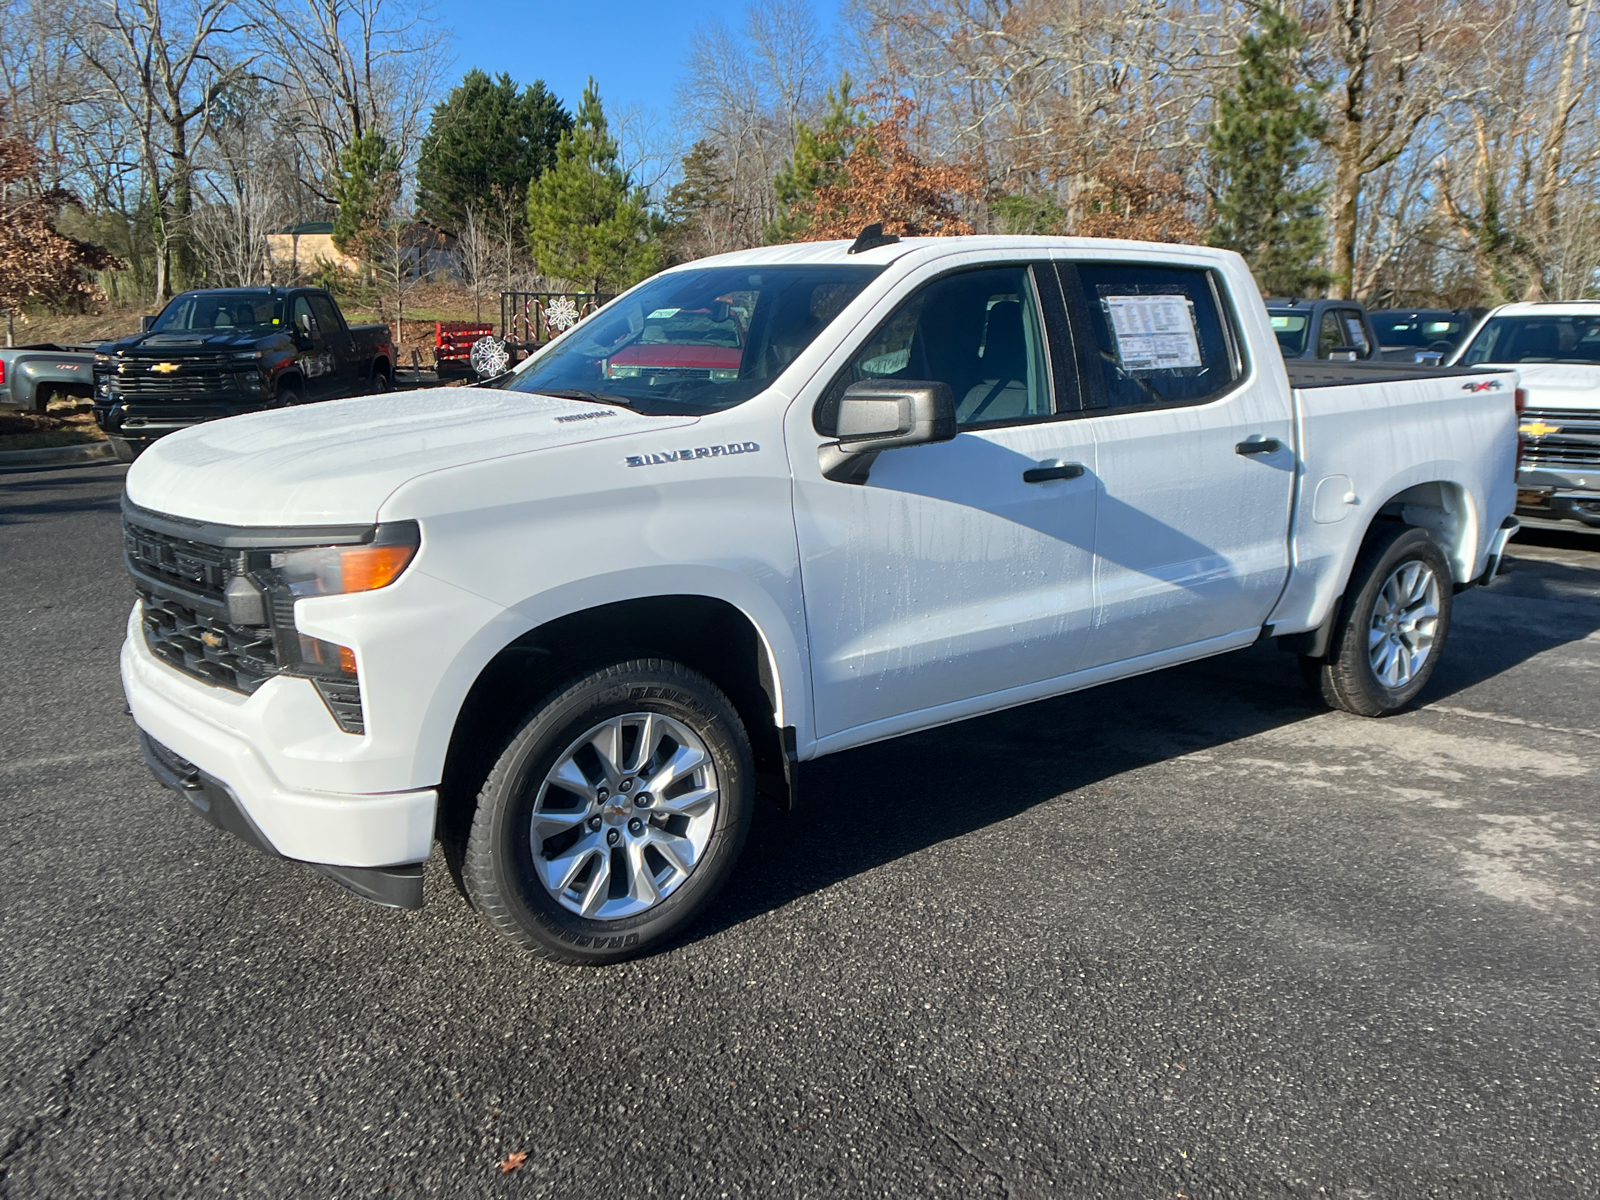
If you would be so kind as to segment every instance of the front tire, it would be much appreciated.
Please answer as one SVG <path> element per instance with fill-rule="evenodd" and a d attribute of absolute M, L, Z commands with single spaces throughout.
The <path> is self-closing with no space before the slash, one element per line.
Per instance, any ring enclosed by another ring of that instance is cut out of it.
<path fill-rule="evenodd" d="M 461 872 L 468 897 L 490 925 L 515 944 L 556 962 L 603 966 L 659 947 L 699 913 L 725 883 L 743 847 L 753 808 L 753 766 L 747 733 L 729 700 L 709 679 L 672 661 L 643 658 L 603 668 L 572 681 L 531 711 L 500 755 L 480 792 Z"/>
<path fill-rule="evenodd" d="M 143 448 L 142 444 L 137 444 L 127 439 L 113 436 L 109 436 L 107 440 L 110 444 L 117 462 L 130 463 L 134 462 Z"/>
<path fill-rule="evenodd" d="M 1388 716 L 1407 707 L 1427 684 L 1446 643 L 1452 610 L 1453 587 L 1449 564 L 1433 537 L 1424 529 L 1399 524 L 1374 534 L 1357 559 L 1344 607 L 1332 633 L 1328 657 L 1321 659 L 1301 658 L 1302 671 L 1309 683 L 1331 707 L 1364 716 Z"/>

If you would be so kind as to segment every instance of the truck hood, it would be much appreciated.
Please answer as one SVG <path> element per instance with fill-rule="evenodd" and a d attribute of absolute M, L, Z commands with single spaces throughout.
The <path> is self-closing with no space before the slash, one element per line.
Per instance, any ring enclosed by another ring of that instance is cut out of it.
<path fill-rule="evenodd" d="M 1564 363 L 1528 363 L 1515 365 L 1509 368 L 1518 372 L 1521 386 L 1528 394 L 1528 407 L 1536 409 L 1545 408 L 1600 410 L 1600 365 Z"/>
<path fill-rule="evenodd" d="M 254 349 L 269 341 L 278 340 L 291 345 L 287 332 L 251 328 L 238 330 L 155 332 L 129 336 L 100 346 L 103 353 L 149 356 L 196 354 L 218 354 L 237 349 Z"/>
<path fill-rule="evenodd" d="M 371 523 L 384 500 L 403 484 L 423 474 L 499 458 L 694 424 L 694 416 L 651 417 L 621 409 L 533 394 L 473 388 L 447 388 L 350 399 L 246 415 L 196 426 L 154 442 L 131 467 L 125 481 L 129 499 L 138 506 L 176 516 L 240 526 L 282 526 Z"/>

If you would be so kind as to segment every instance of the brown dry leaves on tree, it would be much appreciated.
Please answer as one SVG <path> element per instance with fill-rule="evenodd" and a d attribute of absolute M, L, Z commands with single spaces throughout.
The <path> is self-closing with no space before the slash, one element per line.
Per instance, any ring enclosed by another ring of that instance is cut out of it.
<path fill-rule="evenodd" d="M 843 153 L 843 135 L 821 135 L 822 148 L 839 152 L 839 181 L 818 186 L 814 200 L 795 206 L 811 220 L 800 240 L 815 241 L 856 237 L 864 226 L 881 221 L 885 233 L 907 236 L 949 236 L 973 233 L 973 226 L 955 210 L 956 197 L 978 198 L 984 189 L 981 178 L 965 165 L 941 166 L 925 164 L 907 145 L 906 132 L 911 110 L 910 100 L 900 99 L 889 116 L 874 124 L 865 136 L 856 136 L 847 154 Z"/>
<path fill-rule="evenodd" d="M 53 223 L 62 206 L 78 204 L 76 198 L 62 189 L 43 189 L 38 181 L 39 150 L 26 139 L 8 135 L 0 125 L 0 310 L 20 308 L 24 301 L 34 297 L 56 307 L 75 300 L 101 297 L 99 289 L 82 275 L 81 269 L 116 269 L 126 266 L 104 249 L 58 233 Z"/>
<path fill-rule="evenodd" d="M 1081 195 L 1083 215 L 1073 231 L 1079 236 L 1113 238 L 1172 243 L 1202 243 L 1203 233 L 1190 214 L 1199 199 L 1185 188 L 1179 175 L 1157 169 L 1137 173 L 1104 166 L 1095 173 L 1091 184 Z"/>

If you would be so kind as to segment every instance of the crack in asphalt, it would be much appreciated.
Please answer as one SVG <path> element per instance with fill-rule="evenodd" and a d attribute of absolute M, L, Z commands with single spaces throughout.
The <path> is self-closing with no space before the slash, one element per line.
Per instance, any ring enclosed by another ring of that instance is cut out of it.
<path fill-rule="evenodd" d="M 80 1076 L 104 1051 L 115 1043 L 144 1016 L 158 1008 L 158 1000 L 169 985 L 194 967 L 204 950 L 207 939 L 220 927 L 237 892 L 223 892 L 210 925 L 196 932 L 193 952 L 172 967 L 147 991 L 129 1004 L 104 1032 L 92 1040 L 86 1052 L 65 1067 L 54 1089 L 61 1089 L 61 1098 L 54 1110 L 36 1114 L 12 1131 L 0 1147 L 0 1198 L 11 1196 L 9 1181 L 16 1161 L 40 1140 L 48 1126 L 62 1121 L 73 1112 L 73 1099 Z"/>
<path fill-rule="evenodd" d="M 998 1182 L 1005 1200 L 1011 1200 L 1013 1193 L 1009 1182 L 1005 1175 L 989 1163 L 986 1158 L 968 1146 L 950 1129 L 941 1122 L 936 1122 L 930 1119 L 920 1103 L 910 1081 L 901 1076 L 898 1080 L 904 1088 L 911 1112 L 926 1126 L 952 1145 L 963 1155 L 977 1164 L 985 1175 L 993 1176 Z"/>

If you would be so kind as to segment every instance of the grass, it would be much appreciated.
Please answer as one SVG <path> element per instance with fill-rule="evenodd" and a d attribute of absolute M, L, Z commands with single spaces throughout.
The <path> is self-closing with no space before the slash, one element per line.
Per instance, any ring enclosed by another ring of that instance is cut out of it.
<path fill-rule="evenodd" d="M 105 440 L 105 435 L 97 428 L 74 428 L 9 435 L 0 435 L 0 452 L 42 449 L 93 443 Z"/>

